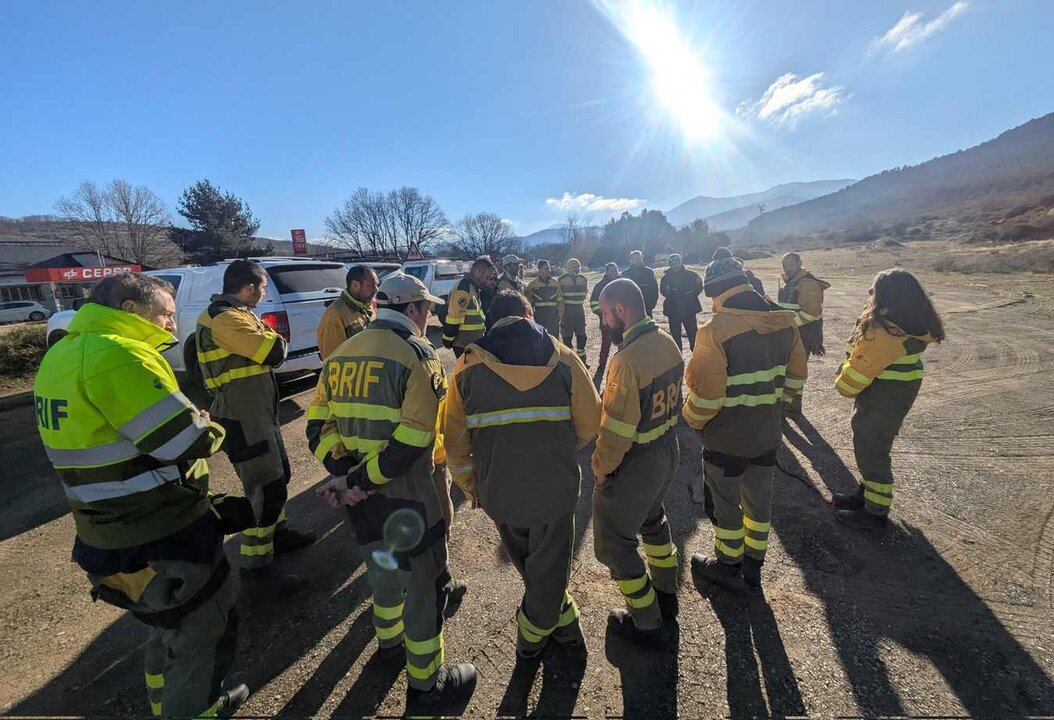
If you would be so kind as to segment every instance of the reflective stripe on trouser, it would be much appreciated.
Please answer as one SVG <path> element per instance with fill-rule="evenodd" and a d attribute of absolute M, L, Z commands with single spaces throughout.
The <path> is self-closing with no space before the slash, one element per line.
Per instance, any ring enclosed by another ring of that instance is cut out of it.
<path fill-rule="evenodd" d="M 574 514 L 570 512 L 552 524 L 521 528 L 500 523 L 496 524 L 504 549 L 524 581 L 524 593 L 517 615 L 517 646 L 524 650 L 537 650 L 545 645 L 549 637 L 558 631 L 571 633 L 576 631 L 572 627 L 578 620 L 578 607 L 567 590 L 570 578 L 574 539 Z"/>
<path fill-rule="evenodd" d="M 656 568 L 655 564 L 646 565 L 641 556 L 637 535 L 642 535 L 646 552 L 649 546 L 655 549 L 655 560 L 666 560 L 677 555 L 665 552 L 671 540 L 664 510 L 663 502 L 679 461 L 679 447 L 675 433 L 668 433 L 660 439 L 647 445 L 632 448 L 617 471 L 595 490 L 593 498 L 594 516 L 594 546 L 597 559 L 609 568 L 621 591 L 637 628 L 644 630 L 657 628 L 663 623 L 655 597 L 655 588 L 670 593 L 677 592 L 677 566 Z"/>
<path fill-rule="evenodd" d="M 723 468 L 704 461 L 703 466 L 705 482 L 710 491 L 714 506 L 715 553 L 721 561 L 731 564 L 739 564 L 744 554 L 758 560 L 763 560 L 767 551 L 771 517 L 772 494 L 775 466 L 748 464 L 740 475 L 728 476 Z"/>
<path fill-rule="evenodd" d="M 894 478 L 892 471 L 891 452 L 896 437 L 917 393 L 918 385 L 898 382 L 870 388 L 857 399 L 851 421 L 855 459 L 863 480 L 865 505 L 867 512 L 878 515 L 888 515 L 892 502 Z"/>
<path fill-rule="evenodd" d="M 275 524 L 264 527 L 247 528 L 239 535 L 240 553 L 240 566 L 246 568 L 254 568 L 263 567 L 272 563 L 274 556 L 274 542 Z"/>
<path fill-rule="evenodd" d="M 420 554 L 409 559 L 409 570 L 389 570 L 377 565 L 372 556 L 373 551 L 382 548 L 381 542 L 366 543 L 361 547 L 366 559 L 367 575 L 373 592 L 374 604 L 374 621 L 380 643 L 383 642 L 376 608 L 384 608 L 383 614 L 393 615 L 396 608 L 402 607 L 401 621 L 406 652 L 407 682 L 414 689 L 429 690 L 435 686 L 436 678 L 444 660 L 442 625 L 446 596 L 440 589 L 450 580 L 447 570 L 447 553 L 445 541 L 440 540 Z M 384 627 L 394 627 L 386 623 Z"/>
<path fill-rule="evenodd" d="M 561 324 L 561 337 L 564 344 L 569 348 L 576 348 L 575 352 L 584 363 L 586 362 L 586 325 L 584 308 L 580 305 L 565 306 L 564 314 Z"/>
<path fill-rule="evenodd" d="M 179 620 L 179 624 L 171 628 L 152 626 L 145 650 L 144 666 L 149 705 L 152 713 L 166 717 L 181 718 L 200 716 L 208 711 L 219 698 L 221 682 L 228 674 L 234 662 L 237 619 L 234 608 L 235 597 L 233 581 L 229 576 L 211 596 Z M 144 613 L 156 613 L 174 609 L 196 595 L 213 574 L 214 565 L 171 560 L 150 562 L 150 567 L 156 574 L 130 609 Z M 222 549 L 218 544 L 216 562 L 220 561 Z M 89 575 L 94 585 L 100 578 Z"/>

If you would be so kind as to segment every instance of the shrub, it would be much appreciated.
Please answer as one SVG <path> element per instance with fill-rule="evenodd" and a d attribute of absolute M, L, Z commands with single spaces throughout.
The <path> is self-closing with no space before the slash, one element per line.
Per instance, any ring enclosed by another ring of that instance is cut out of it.
<path fill-rule="evenodd" d="M 0 333 L 0 385 L 10 385 L 30 379 L 35 374 L 46 351 L 46 327 L 41 323 L 16 327 L 6 332 Z"/>

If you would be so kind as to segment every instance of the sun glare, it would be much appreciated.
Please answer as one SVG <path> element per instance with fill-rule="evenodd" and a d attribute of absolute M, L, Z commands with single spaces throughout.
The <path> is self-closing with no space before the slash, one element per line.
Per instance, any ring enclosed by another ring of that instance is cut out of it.
<path fill-rule="evenodd" d="M 643 57 L 650 71 L 652 91 L 656 98 L 677 123 L 686 139 L 690 141 L 703 141 L 715 138 L 720 132 L 721 113 L 710 98 L 710 81 L 705 67 L 697 52 L 688 44 L 677 27 L 671 14 L 659 3 L 642 0 L 637 2 L 603 2 L 603 9 L 621 31 L 636 47 Z"/>

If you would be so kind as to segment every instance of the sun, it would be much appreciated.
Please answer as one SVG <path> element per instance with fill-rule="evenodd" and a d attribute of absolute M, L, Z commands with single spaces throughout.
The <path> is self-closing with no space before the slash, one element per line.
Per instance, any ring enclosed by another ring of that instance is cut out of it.
<path fill-rule="evenodd" d="M 643 0 L 635 2 L 602 2 L 601 7 L 625 36 L 638 49 L 650 71 L 652 92 L 658 101 L 678 125 L 685 138 L 690 141 L 703 141 L 713 139 L 721 133 L 721 114 L 711 97 L 711 86 L 709 74 L 698 52 L 688 44 L 668 11 L 657 3 Z"/>

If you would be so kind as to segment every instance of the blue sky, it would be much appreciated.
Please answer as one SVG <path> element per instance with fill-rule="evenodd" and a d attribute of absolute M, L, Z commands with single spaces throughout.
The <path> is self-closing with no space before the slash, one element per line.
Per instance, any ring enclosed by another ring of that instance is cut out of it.
<path fill-rule="evenodd" d="M 152 188 L 173 207 L 182 188 L 203 176 L 247 199 L 262 221 L 261 234 L 287 239 L 291 227 L 307 227 L 309 238 L 323 234 L 322 220 L 358 185 L 381 189 L 413 184 L 437 199 L 451 220 L 471 211 L 496 211 L 523 234 L 557 222 L 574 206 L 601 222 L 620 209 L 669 208 L 698 194 L 727 195 L 759 190 L 783 182 L 864 175 L 964 148 L 1054 109 L 1054 67 L 1050 52 L 1054 5 L 1050 0 L 756 1 L 682 3 L 539 0 L 520 2 L 265 2 L 67 2 L 0 0 L 0 215 L 50 214 L 56 199 L 87 178 L 103 183 L 117 176 Z"/>

